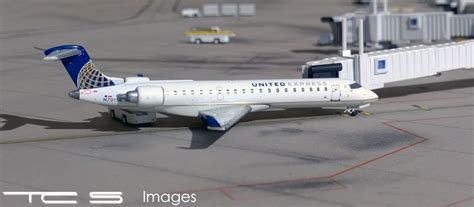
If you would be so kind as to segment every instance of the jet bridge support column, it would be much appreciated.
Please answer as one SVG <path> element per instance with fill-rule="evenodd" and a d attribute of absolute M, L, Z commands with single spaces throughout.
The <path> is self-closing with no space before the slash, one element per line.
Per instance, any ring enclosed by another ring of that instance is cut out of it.
<path fill-rule="evenodd" d="M 347 49 L 347 17 L 343 17 L 342 22 L 342 50 L 339 51 L 339 55 L 343 57 L 350 57 L 351 55 L 351 51 Z"/>
<path fill-rule="evenodd" d="M 355 56 L 353 61 L 354 67 L 354 80 L 360 84 L 362 85 L 363 82 L 365 82 L 364 77 L 367 77 L 365 73 L 369 71 L 363 69 L 368 68 L 369 68 L 368 55 L 364 53 L 364 20 L 365 19 L 361 18 L 358 20 L 359 26 L 358 30 L 359 42 L 359 55 Z"/>
<path fill-rule="evenodd" d="M 372 0 L 372 6 L 373 14 L 377 14 L 378 13 L 377 8 L 378 10 L 377 0 Z"/>
<path fill-rule="evenodd" d="M 375 30 L 375 35 L 376 36 L 372 37 L 373 41 L 373 48 L 379 48 L 379 36 L 381 33 L 381 28 L 380 21 L 381 23 L 380 15 L 378 12 L 378 0 L 372 0 L 373 14 L 373 15 L 375 18 L 375 26 L 374 24 Z M 385 4 L 384 5 L 384 9 L 386 9 L 385 6 Z M 383 2 L 385 3 L 387 2 Z"/>
<path fill-rule="evenodd" d="M 364 31 L 363 33 L 364 27 L 364 19 L 362 18 L 360 18 L 359 21 L 358 35 L 359 43 L 359 55 L 363 54 L 364 52 Z"/>

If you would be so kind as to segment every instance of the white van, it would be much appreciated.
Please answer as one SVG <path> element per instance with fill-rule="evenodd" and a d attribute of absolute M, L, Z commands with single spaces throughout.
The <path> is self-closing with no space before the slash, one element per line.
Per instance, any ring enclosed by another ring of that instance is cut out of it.
<path fill-rule="evenodd" d="M 181 14 L 184 17 L 193 18 L 197 17 L 201 17 L 202 16 L 200 10 L 195 8 L 185 8 L 187 9 L 182 9 Z"/>

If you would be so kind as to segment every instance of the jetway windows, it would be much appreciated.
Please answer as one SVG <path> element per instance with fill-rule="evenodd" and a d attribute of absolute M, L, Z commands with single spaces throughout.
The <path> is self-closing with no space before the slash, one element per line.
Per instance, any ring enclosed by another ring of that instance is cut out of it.
<path fill-rule="evenodd" d="M 408 29 L 413 30 L 417 30 L 421 28 L 421 23 L 419 17 L 409 17 L 408 20 Z"/>
<path fill-rule="evenodd" d="M 385 69 L 386 65 L 385 67 L 385 60 L 382 60 L 378 61 L 378 67 L 377 65 L 378 69 Z"/>
<path fill-rule="evenodd" d="M 386 74 L 387 73 L 389 68 L 388 67 L 389 63 L 387 59 L 385 58 L 379 58 L 375 60 L 375 75 L 384 74 Z"/>

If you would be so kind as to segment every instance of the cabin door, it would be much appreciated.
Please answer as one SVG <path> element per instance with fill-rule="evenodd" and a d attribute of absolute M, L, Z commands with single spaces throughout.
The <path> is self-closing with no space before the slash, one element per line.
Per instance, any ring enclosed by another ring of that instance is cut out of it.
<path fill-rule="evenodd" d="M 331 101 L 340 101 L 341 94 L 340 90 L 340 86 L 338 85 L 332 85 L 331 88 Z"/>
<path fill-rule="evenodd" d="M 216 88 L 217 92 L 217 100 L 223 100 L 223 95 L 224 91 L 223 91 L 222 87 L 218 87 Z"/>

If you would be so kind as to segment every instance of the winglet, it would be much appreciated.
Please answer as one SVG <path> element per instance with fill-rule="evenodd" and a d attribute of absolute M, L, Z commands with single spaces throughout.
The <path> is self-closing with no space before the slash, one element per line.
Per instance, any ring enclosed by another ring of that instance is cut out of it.
<path fill-rule="evenodd" d="M 207 123 L 207 128 L 210 130 L 222 131 L 226 131 L 238 122 L 244 116 L 251 111 L 251 107 L 246 105 L 238 105 L 236 106 L 230 106 L 219 108 L 201 111 L 199 112 L 199 116 L 203 118 Z"/>

